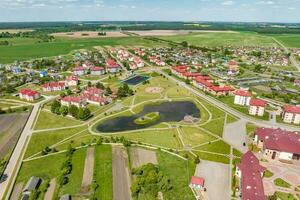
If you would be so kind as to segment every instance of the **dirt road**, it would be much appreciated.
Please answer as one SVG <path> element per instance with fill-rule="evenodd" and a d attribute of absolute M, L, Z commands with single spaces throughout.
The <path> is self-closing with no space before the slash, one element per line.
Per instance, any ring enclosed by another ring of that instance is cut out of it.
<path fill-rule="evenodd" d="M 54 195 L 56 184 L 56 179 L 52 179 L 50 182 L 50 184 L 49 189 L 48 187 L 46 194 L 45 192 L 44 200 L 52 200 Z"/>
<path fill-rule="evenodd" d="M 83 176 L 81 188 L 81 193 L 87 193 L 91 184 L 93 179 L 94 165 L 94 160 L 95 150 L 92 146 L 92 148 L 88 148 L 87 151 L 86 155 L 84 171 Z"/>
<path fill-rule="evenodd" d="M 125 150 L 122 146 L 113 146 L 113 192 L 114 200 L 131 200 L 131 194 L 130 189 L 131 183 L 128 165 L 128 157 Z"/>
<path fill-rule="evenodd" d="M 16 186 L 15 186 L 11 196 L 10 199 L 11 200 L 19 200 L 22 193 L 22 191 L 24 184 L 23 182 L 16 184 Z"/>

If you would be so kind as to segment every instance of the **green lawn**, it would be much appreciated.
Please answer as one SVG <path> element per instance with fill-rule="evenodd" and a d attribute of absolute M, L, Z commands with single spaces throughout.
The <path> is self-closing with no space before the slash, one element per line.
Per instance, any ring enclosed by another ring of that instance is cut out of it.
<path fill-rule="evenodd" d="M 269 178 L 273 176 L 274 175 L 271 171 L 267 170 L 264 172 L 264 177 Z"/>
<path fill-rule="evenodd" d="M 229 164 L 230 162 L 229 158 L 224 156 L 220 155 L 213 154 L 200 152 L 194 151 L 193 152 L 198 155 L 200 159 L 207 160 L 215 162 L 221 162 L 219 163 Z"/>
<path fill-rule="evenodd" d="M 185 41 L 192 45 L 203 46 L 213 47 L 220 46 L 274 46 L 278 45 L 272 40 L 272 38 L 264 35 L 258 34 L 253 32 L 253 33 L 247 32 L 249 33 L 241 33 L 235 32 L 237 33 L 230 33 L 220 32 L 218 33 L 195 33 L 187 35 L 168 36 L 160 37 L 160 38 L 177 42 L 181 42 Z"/>
<path fill-rule="evenodd" d="M 183 140 L 186 145 L 190 145 L 193 146 L 205 143 L 216 139 L 216 138 L 208 134 L 197 128 L 191 127 L 182 127 L 180 132 L 183 138 Z"/>
<path fill-rule="evenodd" d="M 163 172 L 166 175 L 170 178 L 173 189 L 167 192 L 163 192 L 164 199 L 168 199 L 172 200 L 179 199 L 185 200 L 183 199 L 194 199 L 194 197 L 189 187 L 188 187 L 190 179 L 190 178 L 194 173 L 195 169 L 195 165 L 191 162 L 185 161 L 175 156 L 159 151 L 157 151 L 157 157 L 160 168 Z"/>
<path fill-rule="evenodd" d="M 221 140 L 219 140 L 219 141 L 211 143 L 212 144 L 208 144 L 195 148 L 198 150 L 206 151 L 211 152 L 219 153 L 224 154 L 230 154 L 230 145 L 229 145 Z"/>
<path fill-rule="evenodd" d="M 26 162 L 23 162 L 22 166 L 17 178 L 17 183 L 22 182 L 26 183 L 32 176 L 36 176 L 45 179 L 50 179 L 56 177 L 60 174 L 61 170 L 60 169 L 62 164 L 65 160 L 66 159 L 65 154 L 61 153 L 63 154 L 59 154 L 42 158 L 39 159 Z"/>
<path fill-rule="evenodd" d="M 293 195 L 288 193 L 280 192 L 277 191 L 276 193 L 277 197 L 281 200 L 297 200 L 297 198 L 293 196 Z"/>
<path fill-rule="evenodd" d="M 123 136 L 128 139 L 130 140 L 142 142 L 155 145 L 162 146 L 166 148 L 170 148 L 179 149 L 181 148 L 181 146 L 178 140 L 179 140 L 175 130 L 171 129 L 173 130 L 167 130 L 151 131 L 147 131 L 147 130 L 139 132 L 133 133 L 129 133 L 114 135 L 119 137 Z"/>
<path fill-rule="evenodd" d="M 75 151 L 75 152 L 72 157 L 72 171 L 69 177 L 69 183 L 65 185 L 61 188 L 60 193 L 61 195 L 68 194 L 75 195 L 79 193 L 81 186 L 84 168 L 86 153 L 86 148 L 85 148 Z"/>
<path fill-rule="evenodd" d="M 209 131 L 214 134 L 220 136 L 221 138 L 223 134 L 225 118 L 223 116 L 222 118 L 214 119 L 207 123 L 207 124 L 200 126 L 203 128 Z"/>
<path fill-rule="evenodd" d="M 113 181 L 112 172 L 112 147 L 109 145 L 102 145 L 100 146 L 96 146 L 95 149 L 95 159 L 94 180 L 99 184 L 99 188 L 96 191 L 95 196 L 99 199 L 113 199 L 113 184 L 112 179 Z"/>
<path fill-rule="evenodd" d="M 280 35 L 273 35 L 274 37 L 275 38 L 285 45 L 286 47 L 295 48 L 300 48 L 300 35 L 298 34 L 284 34 Z"/>
<path fill-rule="evenodd" d="M 238 118 L 233 116 L 229 114 L 227 114 L 226 122 L 227 124 L 232 123 L 233 123 L 239 120 Z"/>
<path fill-rule="evenodd" d="M 282 179 L 280 178 L 278 178 L 274 180 L 275 185 L 282 187 L 289 188 L 291 187 L 291 185 Z"/>
<path fill-rule="evenodd" d="M 67 129 L 56 131 L 50 131 L 46 132 L 34 133 L 33 134 L 30 141 L 27 149 L 25 154 L 25 158 L 26 158 L 32 155 L 41 151 L 46 147 L 48 146 L 49 147 L 61 141 L 62 140 L 75 134 L 88 128 L 84 126 L 83 127 L 77 128 Z"/>
<path fill-rule="evenodd" d="M 39 114 L 39 115 L 34 128 L 36 130 L 44 129 L 57 128 L 69 126 L 79 125 L 83 122 L 74 119 L 74 120 L 70 118 L 57 115 L 47 111 L 41 111 Z"/>

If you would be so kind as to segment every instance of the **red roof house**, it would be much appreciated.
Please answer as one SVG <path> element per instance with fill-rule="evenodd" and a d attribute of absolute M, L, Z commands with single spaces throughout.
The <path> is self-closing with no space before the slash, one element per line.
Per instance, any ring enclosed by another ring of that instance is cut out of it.
<path fill-rule="evenodd" d="M 241 163 L 237 165 L 236 170 L 236 174 L 241 180 L 241 184 L 242 200 L 265 200 L 267 199 L 264 193 L 264 189 L 262 180 L 263 174 L 266 169 L 266 168 L 260 165 L 258 160 L 254 154 L 250 151 L 249 151 L 243 155 L 241 159 Z"/>
<path fill-rule="evenodd" d="M 250 106 L 265 107 L 266 107 L 267 103 L 265 100 L 259 99 L 251 99 L 250 102 Z"/>
<path fill-rule="evenodd" d="M 23 99 L 27 100 L 28 101 L 33 101 L 39 98 L 40 98 L 40 93 L 36 91 L 29 89 L 21 89 L 19 93 L 20 98 Z"/>
<path fill-rule="evenodd" d="M 202 178 L 196 176 L 192 176 L 190 183 L 193 188 L 202 189 L 204 186 L 205 180 Z"/>

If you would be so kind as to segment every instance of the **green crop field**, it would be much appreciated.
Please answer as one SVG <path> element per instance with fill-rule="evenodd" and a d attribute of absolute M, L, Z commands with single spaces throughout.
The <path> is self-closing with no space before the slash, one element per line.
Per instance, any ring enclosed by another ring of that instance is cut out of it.
<path fill-rule="evenodd" d="M 270 37 L 263 35 L 255 33 L 241 33 L 237 32 L 233 33 L 227 33 L 221 32 L 219 33 L 195 33 L 187 35 L 169 36 L 161 37 L 159 38 L 177 42 L 181 42 L 185 41 L 192 45 L 203 46 L 213 47 L 220 46 L 275 46 L 277 45 L 275 41 Z"/>
<path fill-rule="evenodd" d="M 44 57 L 48 57 L 66 54 L 70 53 L 73 50 L 82 49 L 86 49 L 91 48 L 95 46 L 114 46 L 118 45 L 129 46 L 150 46 L 161 45 L 163 44 L 143 39 L 139 37 L 127 37 L 125 38 L 114 38 L 92 39 L 57 39 L 53 42 L 47 43 L 36 43 L 36 39 L 28 40 L 23 38 L 19 39 L 12 39 L 15 45 L 9 46 L 0 46 L 0 63 L 8 63 L 13 62 L 16 60 L 25 60 Z"/>
<path fill-rule="evenodd" d="M 300 35 L 296 34 L 284 34 L 280 35 L 274 35 L 272 36 L 281 42 L 287 47 L 294 48 L 300 48 Z"/>

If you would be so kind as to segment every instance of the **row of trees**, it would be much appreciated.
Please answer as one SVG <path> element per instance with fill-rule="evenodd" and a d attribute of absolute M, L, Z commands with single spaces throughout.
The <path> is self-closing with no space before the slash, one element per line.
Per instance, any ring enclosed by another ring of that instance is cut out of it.
<path fill-rule="evenodd" d="M 60 102 L 56 100 L 54 100 L 51 105 L 51 112 L 55 114 L 65 116 L 69 114 L 73 117 L 77 119 L 84 120 L 85 120 L 91 116 L 91 114 L 90 110 L 86 107 L 81 107 L 79 108 L 74 105 L 70 105 L 69 107 L 65 106 L 62 106 Z"/>

